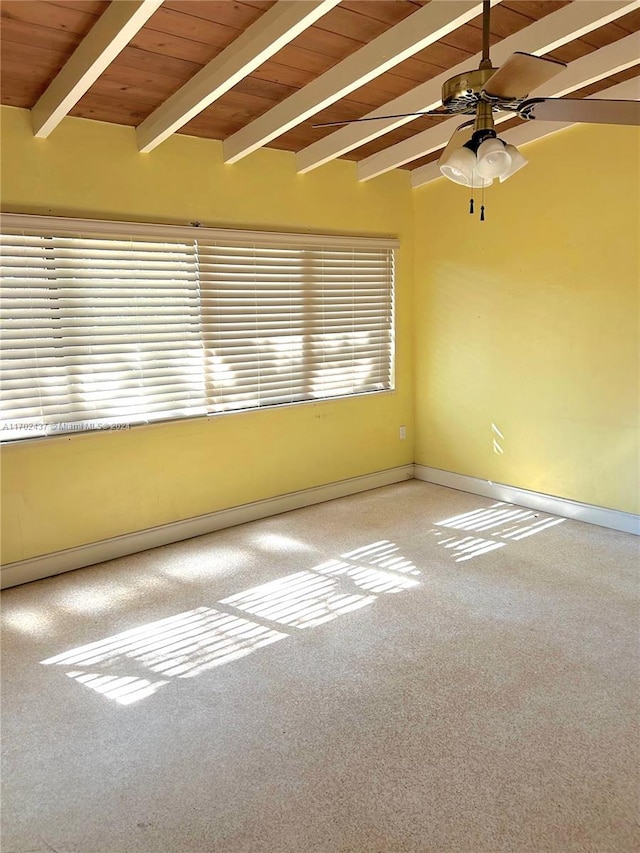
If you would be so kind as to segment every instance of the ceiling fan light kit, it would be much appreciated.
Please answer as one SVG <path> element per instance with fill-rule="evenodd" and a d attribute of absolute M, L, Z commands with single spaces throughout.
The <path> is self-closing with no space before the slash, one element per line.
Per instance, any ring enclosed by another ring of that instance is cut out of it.
<path fill-rule="evenodd" d="M 507 145 L 496 136 L 485 136 L 480 142 L 472 139 L 460 147 L 450 151 L 439 160 L 440 172 L 450 180 L 461 185 L 471 187 L 483 187 L 490 186 L 496 177 L 503 182 L 528 162 L 513 145 Z"/>

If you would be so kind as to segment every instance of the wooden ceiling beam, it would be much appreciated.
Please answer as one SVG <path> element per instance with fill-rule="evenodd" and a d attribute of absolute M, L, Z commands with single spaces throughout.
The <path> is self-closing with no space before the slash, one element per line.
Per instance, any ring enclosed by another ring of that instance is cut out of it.
<path fill-rule="evenodd" d="M 519 146 L 555 133 L 568 127 L 574 126 L 573 122 L 555 122 L 534 120 L 525 122 L 517 127 L 507 130 L 502 136 L 508 143 Z M 591 95 L 586 98 L 601 99 L 640 100 L 640 76 L 620 83 Z M 443 177 L 438 166 L 438 162 L 434 161 L 411 171 L 411 184 L 414 189 L 428 184 Z"/>
<path fill-rule="evenodd" d="M 432 1 L 351 55 L 224 141 L 223 146 L 225 163 L 234 163 L 283 134 L 326 107 L 332 104 L 431 44 L 441 39 L 480 14 L 482 5 L 478 0 L 430 0 Z"/>
<path fill-rule="evenodd" d="M 624 70 L 640 62 L 640 45 L 637 34 L 634 33 L 582 57 L 569 64 L 566 69 L 543 87 L 530 93 L 530 97 L 560 97 L 606 77 Z M 363 182 L 435 151 L 444 146 L 458 125 L 469 118 L 465 116 L 456 116 L 369 157 L 358 163 L 358 178 Z M 502 112 L 495 115 L 496 124 L 513 117 L 513 112 Z"/>
<path fill-rule="evenodd" d="M 542 56 L 611 22 L 640 7 L 640 0 L 579 0 L 548 15 L 515 34 L 502 40 L 491 49 L 492 61 L 499 67 L 515 50 Z M 305 173 L 402 126 L 411 121 L 412 117 L 356 123 L 346 126 L 315 142 L 298 152 L 296 158 L 298 172 Z M 435 108 L 440 102 L 442 85 L 446 80 L 479 64 L 483 54 L 479 53 L 397 98 L 366 114 L 366 118 L 424 111 Z"/>
<path fill-rule="evenodd" d="M 36 137 L 46 138 L 57 126 L 160 6 L 163 0 L 114 0 L 95 24 L 31 110 L 33 131 Z"/>
<path fill-rule="evenodd" d="M 193 77 L 154 111 L 137 129 L 138 150 L 145 153 L 152 150 L 246 77 L 307 28 L 337 5 L 341 0 L 280 0 Z"/>

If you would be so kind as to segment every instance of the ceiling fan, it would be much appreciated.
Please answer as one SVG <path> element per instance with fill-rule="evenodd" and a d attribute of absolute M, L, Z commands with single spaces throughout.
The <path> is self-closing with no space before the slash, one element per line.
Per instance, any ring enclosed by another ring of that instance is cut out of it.
<path fill-rule="evenodd" d="M 498 138 L 494 125 L 493 112 L 510 111 L 527 120 L 635 125 L 640 125 L 640 101 L 562 98 L 528 98 L 529 93 L 547 82 L 566 67 L 566 63 L 521 52 L 513 53 L 500 68 L 493 67 L 489 56 L 491 1 L 483 0 L 483 40 L 482 57 L 478 69 L 461 73 L 447 80 L 442 86 L 442 104 L 436 110 L 325 123 L 313 127 L 319 127 L 410 116 L 447 117 L 454 115 L 471 115 L 475 117 L 460 125 L 451 137 L 438 162 L 441 173 L 456 183 L 472 188 L 483 188 L 492 184 L 495 177 L 504 182 L 528 162 L 515 147 Z"/>

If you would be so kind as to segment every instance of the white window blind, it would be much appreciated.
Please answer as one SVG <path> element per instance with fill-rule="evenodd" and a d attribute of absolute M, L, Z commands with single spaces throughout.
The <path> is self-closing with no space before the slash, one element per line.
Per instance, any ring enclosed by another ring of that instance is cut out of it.
<path fill-rule="evenodd" d="M 139 423 L 386 390 L 393 385 L 393 241 L 273 234 L 94 222 L 5 215 L 2 230 L 2 328 L 0 373 L 1 439 L 6 440 L 60 432 Z"/>
<path fill-rule="evenodd" d="M 203 329 L 212 387 L 212 408 L 217 411 L 355 394 L 391 388 L 392 378 L 392 251 L 383 249 L 311 248 L 231 243 L 199 244 L 198 250 Z"/>

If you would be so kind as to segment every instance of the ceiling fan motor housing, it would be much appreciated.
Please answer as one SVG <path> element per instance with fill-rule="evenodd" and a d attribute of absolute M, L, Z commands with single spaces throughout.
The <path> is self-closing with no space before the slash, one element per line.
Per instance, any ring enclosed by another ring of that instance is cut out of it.
<path fill-rule="evenodd" d="M 453 112 L 463 112 L 474 109 L 477 103 L 484 99 L 482 95 L 487 82 L 497 69 L 493 68 L 483 68 L 464 72 L 451 78 L 444 83 L 442 89 L 442 103 Z"/>

